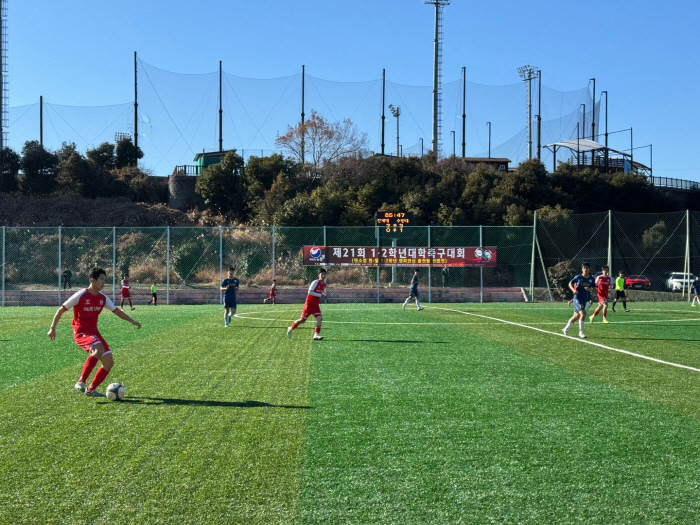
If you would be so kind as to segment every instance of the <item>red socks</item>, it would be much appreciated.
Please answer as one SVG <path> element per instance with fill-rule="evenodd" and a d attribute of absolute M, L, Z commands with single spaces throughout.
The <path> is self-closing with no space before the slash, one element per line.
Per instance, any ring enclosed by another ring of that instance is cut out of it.
<path fill-rule="evenodd" d="M 95 356 L 89 355 L 85 362 L 79 381 L 84 383 L 90 375 L 92 371 L 98 362 L 99 361 Z"/>
<path fill-rule="evenodd" d="M 297 327 L 298 326 L 296 321 L 292 323 L 291 327 L 292 329 L 296 329 Z"/>
<path fill-rule="evenodd" d="M 93 390 L 99 386 L 104 380 L 107 376 L 109 372 L 102 367 L 100 367 L 96 373 L 94 378 L 92 382 L 88 388 L 89 390 Z"/>
<path fill-rule="evenodd" d="M 320 334 L 321 328 L 317 327 L 315 329 L 315 333 L 316 335 Z"/>

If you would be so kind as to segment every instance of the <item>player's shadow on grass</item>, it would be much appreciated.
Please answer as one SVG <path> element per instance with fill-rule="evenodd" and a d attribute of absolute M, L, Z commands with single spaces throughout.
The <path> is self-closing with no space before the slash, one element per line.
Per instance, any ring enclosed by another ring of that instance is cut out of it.
<path fill-rule="evenodd" d="M 157 404 L 187 406 L 220 407 L 241 408 L 274 408 L 297 409 L 311 409 L 314 407 L 299 405 L 278 405 L 254 400 L 240 401 L 193 400 L 191 399 L 165 398 L 139 397 L 127 397 L 121 401 L 122 403 L 145 404 Z"/>

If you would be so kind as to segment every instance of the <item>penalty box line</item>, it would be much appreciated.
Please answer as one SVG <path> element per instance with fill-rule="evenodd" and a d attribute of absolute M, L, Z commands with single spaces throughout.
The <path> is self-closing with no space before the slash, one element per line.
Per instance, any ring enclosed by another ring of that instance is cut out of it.
<path fill-rule="evenodd" d="M 502 323 L 529 329 L 583 343 L 616 352 L 651 361 L 661 364 L 689 370 L 700 373 L 700 369 L 684 365 L 666 361 L 648 356 L 612 347 L 591 341 L 587 339 L 574 338 L 558 332 L 553 332 L 532 326 L 474 313 L 461 311 L 459 310 L 440 307 L 428 306 L 430 308 L 443 310 L 481 318 Z"/>

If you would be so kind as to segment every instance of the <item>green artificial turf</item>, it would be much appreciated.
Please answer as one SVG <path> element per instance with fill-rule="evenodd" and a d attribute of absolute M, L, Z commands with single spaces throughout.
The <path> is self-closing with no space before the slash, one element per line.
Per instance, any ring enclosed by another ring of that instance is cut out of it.
<path fill-rule="evenodd" d="M 324 304 L 323 341 L 312 342 L 312 319 L 286 338 L 286 326 L 299 315 L 300 305 L 242 305 L 230 328 L 224 328 L 220 306 L 141 306 L 132 314 L 144 324 L 141 331 L 105 312 L 99 324 L 114 353 L 116 366 L 106 381 L 125 384 L 128 397 L 121 403 L 89 398 L 72 390 L 86 356 L 72 341 L 69 314 L 60 323 L 56 342 L 45 337 L 55 308 L 7 308 L 0 310 L 0 523 L 464 523 L 634 523 L 700 523 L 700 444 L 700 372 L 667 363 L 700 369 L 700 312 L 684 303 L 637 303 L 628 312 L 609 313 L 610 324 L 586 323 L 586 341 L 560 334 L 572 310 L 562 304 L 428 304 L 423 312 L 393 304 Z"/>

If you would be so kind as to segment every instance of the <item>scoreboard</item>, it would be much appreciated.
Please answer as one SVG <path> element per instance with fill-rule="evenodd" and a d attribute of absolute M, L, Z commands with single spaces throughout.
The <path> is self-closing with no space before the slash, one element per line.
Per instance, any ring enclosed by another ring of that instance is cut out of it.
<path fill-rule="evenodd" d="M 376 212 L 376 225 L 383 228 L 388 233 L 395 232 L 403 232 L 404 226 L 412 226 L 414 222 L 413 212 Z"/>

